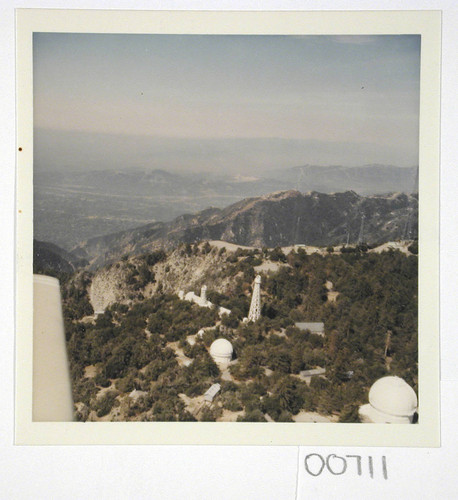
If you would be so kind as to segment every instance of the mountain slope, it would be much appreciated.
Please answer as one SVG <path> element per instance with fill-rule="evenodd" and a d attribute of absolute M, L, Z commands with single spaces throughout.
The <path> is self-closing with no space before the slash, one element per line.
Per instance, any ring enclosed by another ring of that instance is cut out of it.
<path fill-rule="evenodd" d="M 90 238 L 135 228 L 154 221 L 171 221 L 183 213 L 195 213 L 210 206 L 222 208 L 248 197 L 258 197 L 274 191 L 295 189 L 302 192 L 317 191 L 323 193 L 341 192 L 352 190 L 361 195 L 368 195 L 401 192 L 411 193 L 415 191 L 416 168 L 404 168 L 382 165 L 370 165 L 359 167 L 327 166 L 307 166 L 277 169 L 269 172 L 257 171 L 255 175 L 246 174 L 240 175 L 231 174 L 230 168 L 225 175 L 214 172 L 173 172 L 162 170 L 134 170 L 127 168 L 119 171 L 109 170 L 73 171 L 63 170 L 50 172 L 37 170 L 34 176 L 34 233 L 36 238 L 43 241 L 50 241 L 68 250 Z"/>
<path fill-rule="evenodd" d="M 326 194 L 314 192 L 302 194 L 297 191 L 282 191 L 255 198 L 248 198 L 222 209 L 208 209 L 193 215 L 183 215 L 168 223 L 153 223 L 131 230 L 91 239 L 74 249 L 71 253 L 79 258 L 88 259 L 94 268 L 119 258 L 125 254 L 139 254 L 161 247 L 172 247 L 181 242 L 189 243 L 201 240 L 221 240 L 246 246 L 269 247 L 303 244 L 320 246 L 340 244 L 348 240 L 354 244 L 360 236 L 363 215 L 364 221 L 363 240 L 370 243 L 417 236 L 417 197 L 397 194 L 386 197 L 380 196 L 362 197 L 351 191 L 343 193 Z"/>
<path fill-rule="evenodd" d="M 34 262 L 34 272 L 48 272 L 52 271 L 57 272 L 73 272 L 78 266 L 85 265 L 89 262 L 85 261 L 81 261 L 70 253 L 52 243 L 35 240 L 33 240 Z"/>

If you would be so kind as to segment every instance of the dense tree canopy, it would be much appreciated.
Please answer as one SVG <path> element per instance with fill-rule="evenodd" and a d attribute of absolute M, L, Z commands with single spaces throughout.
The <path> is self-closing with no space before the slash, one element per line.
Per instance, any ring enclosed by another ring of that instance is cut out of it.
<path fill-rule="evenodd" d="M 216 308 L 203 308 L 180 299 L 174 294 L 157 293 L 150 299 L 138 298 L 122 304 L 114 304 L 94 321 L 84 321 L 83 317 L 93 313 L 86 293 L 92 277 L 88 272 L 65 278 L 63 297 L 66 327 L 75 401 L 87 411 L 79 411 L 78 418 L 85 419 L 91 409 L 100 418 L 124 403 L 123 397 L 136 388 L 147 394 L 127 408 L 127 419 L 166 420 L 213 420 L 220 417 L 222 409 L 239 413 L 239 421 L 265 421 L 267 416 L 276 421 L 289 422 L 301 410 L 320 412 L 346 422 L 357 421 L 357 406 L 366 402 L 368 389 L 377 378 L 388 374 L 402 376 L 417 392 L 417 265 L 417 257 L 396 251 L 371 253 L 364 247 L 350 252 L 307 255 L 303 249 L 285 255 L 280 249 L 261 251 L 239 250 L 233 254 L 218 249 L 218 255 L 224 264 L 221 268 L 221 279 L 231 277 L 234 285 L 225 291 L 209 290 L 208 297 L 213 303 L 232 310 L 232 314 L 220 320 Z M 262 288 L 262 318 L 255 323 L 244 323 L 240 320 L 247 315 L 255 266 L 261 264 L 266 257 L 278 264 L 278 270 L 264 274 Z M 230 367 L 231 382 L 224 378 L 208 352 L 209 345 L 218 337 L 225 337 L 233 344 L 235 361 Z M 155 280 L 154 265 L 167 259 L 166 253 L 161 251 L 144 257 L 128 278 L 141 291 L 146 282 Z M 221 384 L 218 403 L 195 415 L 186 409 L 185 398 L 197 398 L 216 382 Z M 299 329 L 295 322 L 324 321 L 325 335 L 321 336 Z M 184 258 L 197 252 L 211 252 L 210 246 L 185 245 L 182 250 Z M 325 368 L 326 374 L 307 379 L 300 372 L 318 367 Z M 206 327 L 204 335 L 191 346 L 186 339 Z M 92 366 L 96 376 L 88 376 L 87 369 Z M 332 285 L 333 299 L 329 295 L 329 281 Z M 179 361 L 180 351 L 188 362 Z"/>

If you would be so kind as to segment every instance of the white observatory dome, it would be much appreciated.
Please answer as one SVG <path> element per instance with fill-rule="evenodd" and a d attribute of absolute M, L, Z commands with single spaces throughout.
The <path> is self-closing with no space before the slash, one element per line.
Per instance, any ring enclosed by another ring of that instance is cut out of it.
<path fill-rule="evenodd" d="M 395 416 L 404 417 L 411 417 L 417 409 L 417 397 L 411 386 L 406 383 L 403 379 L 396 376 L 387 376 L 376 381 L 372 386 L 369 392 L 369 402 L 372 407 L 384 413 Z"/>
<path fill-rule="evenodd" d="M 372 386 L 369 392 L 369 403 L 360 407 L 359 412 L 360 420 L 365 423 L 413 423 L 418 403 L 417 397 L 413 389 L 403 379 L 396 376 L 388 376 L 378 379 Z"/>
<path fill-rule="evenodd" d="M 230 362 L 232 358 L 233 350 L 232 344 L 228 340 L 221 338 L 219 338 L 212 343 L 210 349 L 210 353 L 215 362 L 221 364 Z"/>

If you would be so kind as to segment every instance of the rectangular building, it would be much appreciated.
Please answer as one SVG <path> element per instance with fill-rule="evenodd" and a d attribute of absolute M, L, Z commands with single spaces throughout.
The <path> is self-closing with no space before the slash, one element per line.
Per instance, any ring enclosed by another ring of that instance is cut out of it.
<path fill-rule="evenodd" d="M 294 325 L 302 331 L 309 330 L 311 333 L 319 335 L 324 336 L 324 323 L 322 322 L 298 322 Z"/>
<path fill-rule="evenodd" d="M 217 393 L 219 392 L 221 387 L 220 384 L 216 383 L 218 384 L 214 384 L 205 392 L 204 396 L 204 400 L 208 402 L 212 402 Z"/>

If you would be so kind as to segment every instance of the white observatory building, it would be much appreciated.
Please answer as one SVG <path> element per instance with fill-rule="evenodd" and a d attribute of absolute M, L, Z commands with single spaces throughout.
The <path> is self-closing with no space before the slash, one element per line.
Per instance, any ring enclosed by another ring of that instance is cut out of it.
<path fill-rule="evenodd" d="M 182 298 L 184 297 L 184 300 L 198 304 L 201 307 L 211 308 L 213 305 L 209 300 L 208 302 L 206 295 L 207 291 L 207 287 L 208 286 L 204 285 L 201 288 L 201 295 L 199 296 L 197 295 L 193 292 L 188 292 L 185 296 L 181 290 L 179 293 L 179 297 Z"/>
<path fill-rule="evenodd" d="M 214 361 L 219 365 L 225 365 L 229 364 L 232 359 L 233 351 L 233 347 L 231 343 L 227 340 L 223 338 L 219 338 L 212 343 L 210 347 L 210 354 Z"/>
<path fill-rule="evenodd" d="M 418 403 L 417 397 L 413 388 L 401 378 L 396 376 L 387 376 L 379 379 L 373 384 L 369 392 L 369 404 L 364 405 L 359 408 L 359 416 L 362 423 L 379 423 L 406 424 L 413 423 L 415 414 L 417 413 Z"/>
<path fill-rule="evenodd" d="M 207 286 L 203 285 L 201 288 L 200 296 L 191 291 L 185 294 L 181 289 L 178 293 L 178 297 L 182 300 L 185 300 L 196 304 L 200 306 L 200 307 L 211 308 L 213 307 L 213 303 L 207 300 Z M 223 307 L 219 306 L 218 311 L 219 316 L 221 317 L 225 314 L 227 315 L 231 314 L 231 310 Z"/>

